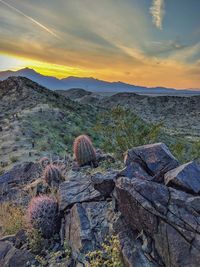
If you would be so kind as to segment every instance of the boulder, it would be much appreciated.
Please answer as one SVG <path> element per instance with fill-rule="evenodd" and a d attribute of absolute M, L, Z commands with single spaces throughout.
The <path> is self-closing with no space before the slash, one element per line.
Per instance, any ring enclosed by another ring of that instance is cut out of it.
<path fill-rule="evenodd" d="M 196 162 L 192 161 L 192 162 L 187 163 L 180 166 L 166 173 L 164 177 L 165 183 L 168 186 L 174 187 L 191 193 L 198 194 L 200 193 L 200 167 Z"/>
<path fill-rule="evenodd" d="M 125 165 L 128 166 L 132 163 L 135 162 L 139 163 L 140 165 L 145 171 L 149 175 L 154 177 L 156 181 L 162 181 L 163 179 L 163 175 L 168 171 L 177 167 L 179 164 L 175 157 L 173 156 L 165 144 L 161 143 L 157 143 L 155 144 L 145 145 L 133 148 L 133 149 L 128 150 L 126 155 L 125 158 Z"/>
<path fill-rule="evenodd" d="M 86 254 L 90 251 L 95 250 L 100 248 L 105 239 L 109 233 L 109 221 L 108 210 L 111 209 L 111 202 L 101 201 L 97 202 L 91 201 L 93 202 L 77 203 L 72 207 L 68 213 L 65 218 L 65 238 L 68 243 L 72 248 L 74 255 L 78 255 L 82 253 Z"/>
<path fill-rule="evenodd" d="M 151 180 L 154 178 L 146 172 L 138 162 L 132 162 L 128 164 L 118 175 L 118 176 L 127 177 L 131 179 L 134 178 L 138 178 L 144 180 Z"/>
<path fill-rule="evenodd" d="M 68 176 L 68 180 L 60 184 L 58 193 L 59 195 L 59 204 L 60 210 L 63 210 L 71 206 L 76 203 L 86 202 L 91 201 L 99 200 L 101 198 L 101 194 L 96 190 L 94 188 L 92 185 L 91 179 L 89 175 L 86 175 L 80 172 L 71 172 Z"/>
<path fill-rule="evenodd" d="M 0 176 L 0 185 L 6 183 L 26 183 L 40 177 L 42 171 L 39 163 L 28 162 L 24 162 L 13 167 L 11 170 Z"/>
<path fill-rule="evenodd" d="M 102 196 L 107 197 L 111 194 L 113 190 L 115 185 L 115 181 L 118 173 L 118 171 L 110 170 L 112 171 L 105 172 L 107 173 L 102 173 L 98 172 L 94 174 L 91 178 L 92 184 L 94 187 L 94 189 L 98 191 Z"/>
<path fill-rule="evenodd" d="M 144 266 L 147 267 L 158 267 L 163 266 L 161 259 L 157 255 L 153 255 L 152 243 L 151 240 L 147 239 L 144 232 L 139 233 L 135 230 L 131 229 L 130 225 L 125 220 L 121 215 L 117 217 L 117 218 L 113 225 L 114 225 L 114 230 L 117 235 L 119 239 L 124 266 L 129 267 L 133 267 L 131 266 L 138 267 Z"/>
<path fill-rule="evenodd" d="M 18 266 L 23 267 L 31 266 L 31 262 L 34 261 L 34 256 L 29 251 L 25 250 L 20 250 L 14 247 L 11 243 L 6 241 L 4 242 L 0 241 L 0 266 L 3 267 L 14 267 Z"/>
<path fill-rule="evenodd" d="M 30 183 L 36 179 L 41 176 L 42 171 L 40 163 L 26 162 L 17 165 L 12 168 L 11 170 L 0 176 L 0 202 L 11 201 L 14 203 L 22 205 L 27 205 L 31 197 L 28 193 L 26 189 L 25 190 L 26 185 Z"/>
<path fill-rule="evenodd" d="M 170 267 L 185 266 L 195 267 L 199 266 L 200 258 L 200 197 L 191 195 L 184 192 L 167 187 L 161 184 L 149 181 L 137 179 L 131 179 L 123 177 L 117 180 L 114 194 L 117 200 L 119 210 L 126 221 L 130 225 L 131 229 L 140 232 L 144 231 L 148 239 L 152 240 L 152 251 L 153 255 L 158 255 L 164 266 L 172 266 Z"/>

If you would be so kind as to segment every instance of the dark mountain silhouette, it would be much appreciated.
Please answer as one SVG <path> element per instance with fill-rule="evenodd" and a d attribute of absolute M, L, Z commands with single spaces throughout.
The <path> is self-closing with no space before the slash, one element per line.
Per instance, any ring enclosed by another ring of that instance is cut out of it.
<path fill-rule="evenodd" d="M 177 90 L 172 88 L 168 88 L 160 87 L 150 88 L 128 84 L 121 82 L 108 82 L 92 78 L 69 77 L 62 79 L 58 79 L 54 77 L 50 76 L 45 76 L 38 73 L 32 69 L 26 68 L 16 71 L 9 71 L 11 70 L 0 72 L 0 80 L 4 80 L 11 76 L 22 76 L 30 79 L 52 90 L 67 90 L 73 88 L 79 88 L 93 92 L 108 92 L 112 93 L 125 92 L 132 92 L 142 94 L 196 94 L 200 94 L 200 90 Z"/>

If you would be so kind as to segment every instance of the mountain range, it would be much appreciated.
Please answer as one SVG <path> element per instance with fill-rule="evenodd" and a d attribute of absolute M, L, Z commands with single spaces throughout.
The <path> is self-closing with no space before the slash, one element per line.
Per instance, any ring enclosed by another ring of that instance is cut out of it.
<path fill-rule="evenodd" d="M 4 80 L 11 76 L 20 76 L 28 78 L 38 83 L 43 86 L 48 88 L 52 90 L 67 90 L 73 88 L 79 88 L 84 89 L 88 91 L 101 93 L 103 92 L 107 93 L 130 92 L 141 94 L 171 94 L 169 95 L 186 94 L 200 94 L 200 89 L 195 89 L 191 90 L 189 89 L 181 90 L 177 90 L 172 88 L 156 87 L 151 88 L 139 86 L 134 85 L 121 82 L 109 82 L 96 79 L 92 78 L 69 77 L 63 79 L 59 79 L 55 77 L 51 76 L 45 76 L 39 73 L 32 69 L 28 68 L 24 68 L 17 71 L 13 71 L 9 70 L 0 72 L 0 80 Z"/>

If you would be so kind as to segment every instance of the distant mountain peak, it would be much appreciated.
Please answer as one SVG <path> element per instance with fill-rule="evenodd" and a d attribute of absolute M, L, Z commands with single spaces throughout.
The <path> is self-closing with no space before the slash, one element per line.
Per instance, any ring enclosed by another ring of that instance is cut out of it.
<path fill-rule="evenodd" d="M 41 74 L 37 72 L 33 69 L 27 67 L 17 71 L 6 71 L 0 72 L 0 80 L 4 80 L 10 76 L 22 76 L 28 78 L 41 85 L 52 90 L 67 90 L 73 88 L 80 88 L 89 91 L 98 93 L 99 92 L 119 93 L 120 92 L 131 92 L 139 94 L 150 94 L 148 93 L 155 94 L 178 94 L 182 93 L 191 94 L 191 93 L 196 94 L 200 94 L 200 90 L 195 92 L 195 89 L 191 90 L 178 90 L 171 88 L 158 87 L 152 88 L 144 87 L 126 83 L 119 81 L 113 82 L 109 82 L 101 80 L 91 77 L 82 77 L 70 76 L 66 78 L 61 79 L 51 76 L 46 76 Z"/>

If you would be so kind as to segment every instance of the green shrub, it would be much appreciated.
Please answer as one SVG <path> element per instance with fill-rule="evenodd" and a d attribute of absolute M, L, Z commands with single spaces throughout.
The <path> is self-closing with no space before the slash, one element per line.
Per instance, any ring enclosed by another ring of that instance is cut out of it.
<path fill-rule="evenodd" d="M 117 236 L 111 236 L 111 238 L 102 244 L 102 248 L 103 249 L 90 252 L 88 254 L 87 253 L 88 263 L 87 267 L 123 267 L 122 257 L 121 252 L 119 238 L 118 240 Z"/>
<path fill-rule="evenodd" d="M 100 116 L 97 124 L 95 128 L 96 133 L 98 132 L 101 136 L 103 140 L 103 148 L 106 151 L 115 153 L 118 158 L 122 158 L 124 152 L 131 148 L 135 146 L 141 145 L 154 142 L 158 140 L 158 137 L 161 131 L 161 124 L 157 124 L 155 125 L 146 123 L 136 115 L 129 110 L 118 106 L 112 109 L 112 110 L 105 113 Z"/>

